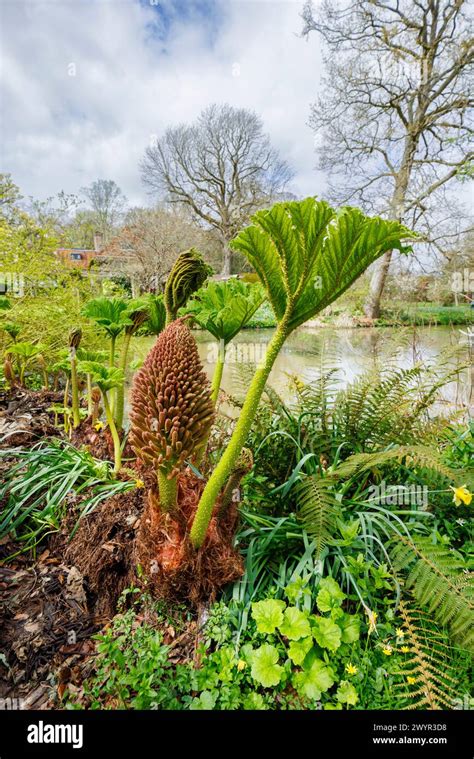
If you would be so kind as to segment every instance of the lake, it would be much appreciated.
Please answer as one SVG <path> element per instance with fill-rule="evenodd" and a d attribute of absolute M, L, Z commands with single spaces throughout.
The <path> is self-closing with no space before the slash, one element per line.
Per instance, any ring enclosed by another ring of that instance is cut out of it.
<path fill-rule="evenodd" d="M 342 387 L 352 382 L 363 373 L 371 369 L 393 367 L 408 368 L 420 363 L 434 367 L 439 371 L 464 365 L 471 366 L 462 371 L 457 381 L 443 389 L 443 398 L 451 411 L 466 409 L 474 400 L 474 372 L 472 366 L 473 348 L 467 336 L 461 333 L 467 328 L 440 327 L 360 328 L 356 329 L 332 328 L 307 328 L 301 327 L 288 338 L 273 367 L 269 382 L 282 397 L 288 400 L 292 397 L 291 377 L 295 376 L 307 383 L 317 380 L 321 373 L 332 368 L 337 370 L 334 380 L 334 387 Z M 222 383 L 222 388 L 229 394 L 239 398 L 244 396 L 255 366 L 263 358 L 274 329 L 243 330 L 228 347 Z M 200 355 L 207 373 L 211 378 L 217 353 L 217 344 L 207 332 L 195 330 Z M 135 345 L 135 358 L 143 358 L 154 343 L 154 338 L 139 338 Z"/>

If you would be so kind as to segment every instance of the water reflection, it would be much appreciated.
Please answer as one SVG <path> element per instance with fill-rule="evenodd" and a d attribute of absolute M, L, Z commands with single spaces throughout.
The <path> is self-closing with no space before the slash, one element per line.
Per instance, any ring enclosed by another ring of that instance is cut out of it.
<path fill-rule="evenodd" d="M 419 363 L 433 367 L 441 372 L 462 365 L 472 365 L 463 371 L 458 379 L 443 390 L 443 397 L 458 408 L 469 406 L 473 400 L 473 386 L 472 351 L 467 338 L 458 328 L 442 327 L 416 328 L 340 329 L 322 328 L 301 328 L 290 336 L 276 360 L 269 380 L 274 389 L 288 400 L 291 396 L 291 376 L 295 375 L 304 382 L 316 381 L 321 373 L 333 368 L 337 370 L 333 379 L 336 388 L 346 386 L 367 370 L 388 367 L 409 368 Z M 256 363 L 264 356 L 265 349 L 273 334 L 273 330 L 245 330 L 237 336 L 229 347 L 222 383 L 223 390 L 240 399 L 245 393 Z M 201 358 L 208 374 L 212 376 L 216 353 L 216 343 L 207 332 L 195 331 Z M 154 342 L 153 338 L 143 338 L 137 341 L 136 352 L 137 356 L 143 357 Z"/>

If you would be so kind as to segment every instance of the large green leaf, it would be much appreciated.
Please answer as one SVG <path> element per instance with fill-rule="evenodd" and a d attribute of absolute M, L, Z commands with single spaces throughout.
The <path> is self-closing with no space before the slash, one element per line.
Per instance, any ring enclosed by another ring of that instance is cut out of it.
<path fill-rule="evenodd" d="M 260 284 L 251 284 L 235 279 L 224 281 L 210 281 L 205 288 L 200 289 L 186 307 L 185 312 L 191 313 L 200 327 L 207 330 L 218 340 L 223 340 L 225 344 L 229 343 L 248 322 L 265 299 L 265 293 Z"/>
<path fill-rule="evenodd" d="M 92 379 L 103 393 L 115 387 L 119 387 L 123 383 L 124 379 L 123 371 L 114 367 L 107 367 L 95 361 L 80 361 L 78 364 L 78 372 L 92 375 Z"/>
<path fill-rule="evenodd" d="M 307 666 L 303 667 L 303 671 L 294 675 L 294 684 L 297 690 L 301 695 L 314 700 L 318 700 L 322 692 L 326 692 L 334 683 L 333 673 L 330 667 L 325 664 L 322 660 L 316 658 Z"/>
<path fill-rule="evenodd" d="M 283 601 L 275 599 L 267 599 L 261 601 L 252 603 L 252 616 L 257 625 L 257 629 L 259 633 L 273 634 L 278 626 L 283 623 L 283 611 L 286 605 Z"/>
<path fill-rule="evenodd" d="M 132 323 L 127 311 L 128 302 L 119 298 L 114 298 L 98 297 L 87 302 L 82 310 L 83 315 L 93 320 L 103 328 L 110 337 L 118 337 L 123 330 Z"/>
<path fill-rule="evenodd" d="M 279 626 L 280 632 L 290 640 L 298 640 L 302 638 L 306 638 L 311 635 L 311 627 L 306 614 L 295 607 L 290 607 L 285 610 L 283 622 Z"/>
<path fill-rule="evenodd" d="M 285 669 L 278 663 L 279 659 L 279 655 L 278 651 L 274 646 L 267 644 L 263 644 L 253 652 L 251 673 L 254 680 L 266 687 L 270 687 L 278 685 L 282 678 Z"/>
<path fill-rule="evenodd" d="M 337 210 L 325 202 L 310 197 L 302 201 L 294 201 L 275 204 L 271 209 L 260 211 L 253 215 L 251 225 L 242 230 L 231 243 L 232 248 L 244 254 L 255 269 L 266 289 L 276 317 L 280 321 L 286 316 L 287 327 L 290 331 L 314 316 L 335 300 L 379 257 L 388 250 L 396 249 L 405 252 L 411 249 L 401 244 L 402 239 L 414 239 L 416 235 L 398 222 L 365 216 L 359 209 L 347 206 Z"/>

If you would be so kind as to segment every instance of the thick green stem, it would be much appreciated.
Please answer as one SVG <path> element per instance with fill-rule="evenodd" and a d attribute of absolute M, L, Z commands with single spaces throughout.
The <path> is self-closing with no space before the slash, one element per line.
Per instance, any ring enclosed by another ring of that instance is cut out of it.
<path fill-rule="evenodd" d="M 211 398 L 215 406 L 218 399 L 222 378 L 225 360 L 225 345 L 223 340 L 221 340 L 219 346 L 218 354 L 215 368 L 212 380 L 211 391 Z"/>
<path fill-rule="evenodd" d="M 277 356 L 289 333 L 284 319 L 279 325 L 268 347 L 264 364 L 257 369 L 251 383 L 240 415 L 228 445 L 208 482 L 202 494 L 190 533 L 190 539 L 195 548 L 199 548 L 203 543 L 216 501 L 223 486 L 227 481 L 233 470 L 238 457 L 245 443 L 253 421 L 267 380 Z"/>
<path fill-rule="evenodd" d="M 79 399 L 78 380 L 77 373 L 76 352 L 74 347 L 70 347 L 71 380 L 72 403 L 73 423 L 73 427 L 75 428 L 79 426 L 80 422 Z"/>
<path fill-rule="evenodd" d="M 65 408 L 68 407 L 69 403 L 69 376 L 68 378 L 67 376 L 65 385 L 63 401 L 63 405 Z"/>
<path fill-rule="evenodd" d="M 114 472 L 117 473 L 121 467 L 121 444 L 107 395 L 104 391 L 102 394 L 106 418 L 111 434 L 114 446 Z"/>
<path fill-rule="evenodd" d="M 164 511 L 171 511 L 175 509 L 177 500 L 177 482 L 176 477 L 171 479 L 167 479 L 166 473 L 160 469 L 158 469 L 157 476 L 159 489 L 160 505 Z"/>
<path fill-rule="evenodd" d="M 87 384 L 88 409 L 88 416 L 91 417 L 93 416 L 94 406 L 92 395 L 92 376 L 89 372 L 86 376 Z"/>
<path fill-rule="evenodd" d="M 111 368 L 115 366 L 115 350 L 116 338 L 114 334 L 112 337 L 111 335 L 110 351 L 109 360 L 109 364 Z"/>
<path fill-rule="evenodd" d="M 119 368 L 124 372 L 124 379 L 122 384 L 118 387 L 117 386 L 115 401 L 115 419 L 117 427 L 121 429 L 123 425 L 125 390 L 125 376 L 129 349 L 132 333 L 125 333 L 119 365 Z"/>
<path fill-rule="evenodd" d="M 112 334 L 111 338 L 110 351 L 109 364 L 112 369 L 115 365 L 115 354 L 116 336 Z M 110 404 L 112 415 L 115 416 L 114 410 L 115 408 L 115 391 L 113 388 L 110 392 Z"/>

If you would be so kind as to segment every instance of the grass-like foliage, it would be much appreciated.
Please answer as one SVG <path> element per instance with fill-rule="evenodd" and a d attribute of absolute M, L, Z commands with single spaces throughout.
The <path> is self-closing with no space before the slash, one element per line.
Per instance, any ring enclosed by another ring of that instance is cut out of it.
<path fill-rule="evenodd" d="M 40 442 L 31 449 L 9 449 L 0 451 L 0 461 L 14 460 L 13 465 L 6 471 L 0 490 L 0 501 L 4 504 L 0 519 L 0 540 L 8 535 L 22 544 L 22 551 L 33 549 L 46 534 L 57 530 L 71 503 L 77 510 L 78 519 L 91 512 L 102 500 L 135 487 L 134 481 L 119 481 L 112 479 L 110 463 L 93 458 L 87 451 L 78 449 L 66 442 L 52 440 Z"/>

